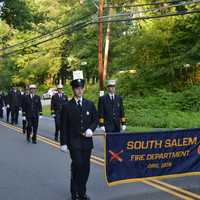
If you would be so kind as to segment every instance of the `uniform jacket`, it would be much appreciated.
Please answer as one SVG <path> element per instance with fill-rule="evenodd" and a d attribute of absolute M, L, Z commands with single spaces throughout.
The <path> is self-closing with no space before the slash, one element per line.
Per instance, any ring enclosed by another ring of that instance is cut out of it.
<path fill-rule="evenodd" d="M 52 114 L 56 113 L 60 113 L 63 105 L 65 104 L 68 98 L 67 97 L 67 96 L 62 93 L 60 98 L 58 93 L 57 93 L 52 97 L 51 104 L 51 110 Z"/>
<path fill-rule="evenodd" d="M 60 137 L 61 145 L 67 144 L 65 145 L 67 145 L 69 149 L 92 149 L 93 147 L 93 143 L 92 138 L 86 138 L 83 134 L 87 129 L 91 129 L 93 131 L 95 130 L 98 124 L 98 114 L 96 110 L 95 106 L 92 102 L 87 100 L 83 98 L 82 103 L 82 110 L 80 111 L 74 98 L 71 100 L 63 106 L 61 114 L 61 132 Z"/>
<path fill-rule="evenodd" d="M 99 98 L 98 108 L 99 116 L 99 122 L 100 126 L 105 126 L 105 128 L 107 132 L 112 132 L 115 128 L 113 127 L 117 127 L 120 131 L 120 126 L 124 124 L 125 124 L 125 118 L 124 111 L 123 102 L 122 98 L 116 95 L 115 96 L 114 101 L 111 100 L 109 95 L 107 94 Z"/>
<path fill-rule="evenodd" d="M 8 97 L 10 95 L 6 94 L 4 98 L 5 105 L 7 106 L 9 104 Z"/>
<path fill-rule="evenodd" d="M 42 115 L 42 108 L 41 101 L 39 96 L 35 95 L 34 96 L 32 99 L 30 94 L 28 95 L 26 95 L 24 99 L 22 110 L 23 111 L 23 115 L 27 117 L 28 118 L 38 117 L 41 113 Z"/>
<path fill-rule="evenodd" d="M 15 107 L 20 107 L 20 101 L 21 97 L 20 93 L 16 91 L 17 92 L 12 91 L 8 94 L 7 99 L 7 104 L 9 104 L 11 109 Z"/>
<path fill-rule="evenodd" d="M 24 105 L 27 94 L 21 94 L 20 102 L 20 106 L 22 109 L 23 110 Z"/>
<path fill-rule="evenodd" d="M 4 95 L 2 94 L 0 94 L 0 107 L 1 109 L 4 105 Z"/>

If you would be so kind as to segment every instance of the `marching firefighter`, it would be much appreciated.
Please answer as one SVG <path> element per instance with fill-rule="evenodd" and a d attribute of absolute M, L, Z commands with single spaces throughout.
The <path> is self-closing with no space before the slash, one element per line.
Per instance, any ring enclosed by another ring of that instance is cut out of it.
<path fill-rule="evenodd" d="M 6 113 L 6 120 L 8 124 L 10 120 L 10 111 L 11 113 L 10 107 L 9 96 L 9 92 L 5 95 L 5 99 Z"/>
<path fill-rule="evenodd" d="M 116 95 L 115 91 L 116 81 L 114 80 L 109 80 L 107 84 L 107 86 L 108 94 L 104 94 L 106 95 L 100 97 L 99 100 L 98 106 L 99 118 L 99 124 L 102 131 L 107 132 L 120 132 L 121 130 L 124 131 L 126 130 L 126 118 L 125 118 L 123 102 L 122 98 L 120 96 Z"/>
<path fill-rule="evenodd" d="M 0 91 L 0 118 L 3 118 L 3 114 L 4 100 L 4 95 L 2 91 Z"/>
<path fill-rule="evenodd" d="M 31 85 L 29 86 L 30 92 L 30 94 L 26 96 L 24 100 L 23 113 L 23 120 L 27 120 L 27 141 L 30 142 L 30 137 L 31 133 L 33 133 L 32 138 L 32 143 L 35 144 L 37 143 L 37 134 L 39 119 L 42 115 L 42 108 L 40 96 L 36 95 L 36 85 Z"/>
<path fill-rule="evenodd" d="M 90 101 L 83 98 L 84 88 L 85 81 L 84 80 L 81 71 L 77 71 L 73 73 L 73 81 L 71 81 L 72 91 L 73 89 L 74 96 L 71 100 L 64 105 L 61 114 L 61 136 L 60 134 L 61 150 L 65 152 L 68 146 L 72 162 L 71 165 L 71 190 L 72 200 L 88 200 L 90 199 L 86 193 L 86 185 L 88 180 L 90 169 L 90 161 L 91 153 L 93 146 L 93 139 L 92 141 L 93 132 L 96 128 L 98 124 L 98 114 L 95 107 L 94 103 Z"/>
<path fill-rule="evenodd" d="M 29 93 L 29 89 L 27 88 L 26 87 L 25 92 L 23 91 L 21 91 L 21 108 L 23 112 L 23 108 L 25 103 L 25 99 L 26 97 Z M 27 121 L 25 117 L 22 117 L 22 124 L 23 134 L 25 134 L 27 129 Z"/>
<path fill-rule="evenodd" d="M 8 97 L 8 103 L 7 108 L 10 108 L 11 116 L 11 124 L 18 124 L 19 111 L 20 107 L 20 102 L 21 96 L 20 98 L 20 93 L 18 92 L 16 87 L 13 87 L 12 91 L 9 93 L 7 99 Z"/>
<path fill-rule="evenodd" d="M 67 97 L 63 92 L 63 85 L 61 84 L 60 83 L 57 87 L 57 89 L 58 93 L 57 93 L 52 97 L 51 104 L 51 113 L 53 118 L 54 116 L 55 122 L 55 141 L 59 141 L 58 140 L 60 129 L 61 112 L 62 107 L 66 102 L 67 101 Z"/>

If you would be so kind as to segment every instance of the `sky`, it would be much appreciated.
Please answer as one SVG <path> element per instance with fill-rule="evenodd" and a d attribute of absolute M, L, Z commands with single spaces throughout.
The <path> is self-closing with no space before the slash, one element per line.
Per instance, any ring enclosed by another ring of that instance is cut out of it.
<path fill-rule="evenodd" d="M 3 2 L 0 2 L 0 10 L 3 5 Z"/>
<path fill-rule="evenodd" d="M 3 2 L 0 2 L 0 13 L 1 15 L 1 11 L 3 4 Z"/>

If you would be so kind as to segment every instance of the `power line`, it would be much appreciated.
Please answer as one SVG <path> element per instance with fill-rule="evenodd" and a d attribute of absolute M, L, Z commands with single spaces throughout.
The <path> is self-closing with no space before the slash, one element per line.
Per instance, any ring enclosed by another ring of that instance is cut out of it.
<path fill-rule="evenodd" d="M 177 4 L 171 5 L 167 5 L 157 8 L 152 9 L 148 9 L 141 11 L 135 13 L 135 12 L 132 14 L 138 14 L 148 12 L 161 11 L 166 9 L 173 8 L 181 6 L 187 6 L 193 4 L 200 3 L 200 0 L 193 0 L 189 2 L 181 2 Z"/>
<path fill-rule="evenodd" d="M 154 19 L 167 17 L 174 16 L 185 15 L 189 14 L 200 13 L 200 8 L 199 10 L 187 11 L 185 11 L 177 13 L 170 13 L 163 15 L 152 16 L 138 17 L 130 17 L 126 19 L 117 19 L 103 20 L 102 23 L 109 22 L 113 23 L 117 22 L 134 21 L 139 20 L 143 20 Z M 41 44 L 49 41 L 62 36 L 62 35 L 67 34 L 73 33 L 75 31 L 81 30 L 83 28 L 89 25 L 96 24 L 99 22 L 97 21 L 90 21 L 86 23 L 84 23 L 79 27 L 76 29 L 69 31 L 65 31 L 62 33 L 58 35 L 43 41 L 37 43 L 33 45 L 28 46 L 18 50 L 9 52 L 9 53 L 0 56 L 1 57 L 2 57 L 15 53 L 20 52 L 24 50 L 33 46 Z"/>
<path fill-rule="evenodd" d="M 166 9 L 173 8 L 181 6 L 186 6 L 188 5 L 200 3 L 200 0 L 193 0 L 189 2 L 182 1 L 181 3 L 179 0 L 180 3 L 173 5 L 167 5 L 162 7 L 156 8 L 146 9 L 141 11 L 135 12 L 121 13 L 116 15 L 110 16 L 104 16 L 101 18 L 107 18 L 122 17 L 127 17 L 132 16 L 138 14 L 144 13 L 157 11 L 161 11 Z"/>
<path fill-rule="evenodd" d="M 60 30 L 68 26 L 70 26 L 77 22 L 76 20 L 75 22 L 71 22 L 56 29 L 55 29 L 49 33 L 35 37 L 17 44 L 1 49 L 0 50 L 0 51 L 4 51 L 8 49 L 12 48 L 25 44 L 27 45 L 28 42 L 33 42 L 38 39 L 42 39 L 42 38 L 47 36 L 51 34 L 55 34 L 57 30 Z M 114 16 L 104 16 L 101 18 L 111 18 L 123 16 L 124 17 L 129 17 L 134 15 L 135 14 L 143 13 L 153 11 L 159 11 L 163 9 L 163 6 L 162 8 L 146 9 L 147 10 L 131 13 L 121 13 Z M 180 2 L 177 4 L 169 6 L 165 6 L 165 9 L 168 8 L 176 7 L 182 5 L 187 5 L 195 3 L 199 3 L 200 1 L 200 0 L 195 0 L 188 2 L 177 0 L 173 1 L 176 2 Z M 94 14 L 91 14 L 81 17 L 79 21 L 85 19 L 89 17 L 94 16 Z M 161 2 L 159 2 L 154 2 L 154 4 L 157 4 Z M 52 37 L 53 39 L 55 38 L 53 37 Z M 99 19 L 98 17 L 97 19 Z M 17 49 L 16 51 L 18 51 Z M 34 47 L 34 44 L 33 45 Z"/>
<path fill-rule="evenodd" d="M 58 35 L 55 36 L 45 40 L 39 42 L 28 46 L 24 47 L 20 49 L 15 50 L 4 54 L 0 55 L 0 57 L 2 57 L 18 53 L 19 52 L 23 51 L 28 48 L 42 44 L 54 39 L 58 38 L 66 34 L 70 34 L 74 32 L 75 31 L 77 31 L 89 25 L 90 24 L 92 24 L 92 22 L 88 22 L 86 23 L 80 24 L 79 23 L 80 27 L 79 26 L 77 27 L 73 27 L 75 28 L 69 31 L 64 31 Z"/>
<path fill-rule="evenodd" d="M 81 20 L 86 19 L 86 18 L 94 16 L 94 12 L 93 14 L 90 14 L 82 17 L 77 20 L 66 24 L 53 30 L 54 31 L 51 31 L 48 33 L 40 35 L 24 41 L 16 44 L 14 45 L 9 46 L 4 48 L 1 48 L 0 51 L 4 51 L 8 49 L 23 45 L 24 44 L 26 44 L 30 42 L 34 42 L 35 40 L 42 39 L 44 37 L 48 36 L 57 32 L 57 31 L 72 25 L 77 22 Z"/>
<path fill-rule="evenodd" d="M 140 4 L 126 5 L 127 4 L 115 5 L 111 6 L 105 5 L 104 9 L 105 8 L 128 8 L 137 7 L 152 6 L 159 5 L 168 4 L 172 4 L 183 1 L 184 0 L 173 0 L 175 1 L 170 1 L 156 2 L 148 3 Z"/>
<path fill-rule="evenodd" d="M 61 49 L 61 47 L 52 47 L 54 48 L 49 48 L 44 50 L 32 52 L 23 52 L 23 56 L 26 55 L 36 54 L 41 53 L 48 53 L 53 51 L 51 50 L 55 50 L 56 53 L 60 53 L 65 51 L 65 49 Z M 13 51 L 9 53 L 11 54 L 7 53 L 8 54 L 3 54 L 2 58 L 3 57 L 12 54 L 14 54 L 18 52 L 18 51 L 17 49 L 16 51 Z M 89 40 L 85 38 L 83 38 L 85 39 L 81 38 L 81 42 L 90 42 L 90 40 Z M 20 50 L 19 50 L 20 53 L 22 51 L 22 49 Z M 59 51 L 57 50 L 55 49 L 59 49 Z M 76 30 L 74 31 L 79 31 L 77 30 Z M 25 49 L 23 47 L 24 51 Z M 1 55 L 0 57 L 1 59 Z M 77 41 L 78 43 L 78 40 Z"/>
<path fill-rule="evenodd" d="M 177 13 L 171 13 L 163 15 L 154 16 L 138 17 L 130 17 L 126 19 L 115 19 L 107 20 L 103 20 L 103 23 L 108 22 L 114 23 L 115 22 L 119 22 L 132 21 L 141 20 L 154 19 L 167 17 L 174 16 L 185 15 L 197 13 L 200 13 L 200 9 L 198 10 L 188 11 L 184 11 L 180 12 L 180 11 Z"/>

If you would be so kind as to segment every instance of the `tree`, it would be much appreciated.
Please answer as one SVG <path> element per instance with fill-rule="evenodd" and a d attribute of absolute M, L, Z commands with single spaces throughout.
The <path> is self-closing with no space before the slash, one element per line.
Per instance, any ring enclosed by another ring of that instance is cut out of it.
<path fill-rule="evenodd" d="M 1 19 L 6 21 L 8 25 L 12 26 L 20 30 L 28 30 L 32 28 L 32 24 L 38 24 L 43 21 L 44 21 L 45 17 L 45 13 L 42 12 L 37 10 L 38 5 L 34 4 L 33 1 L 29 0 L 4 0 L 3 2 L 3 6 L 1 12 Z"/>

